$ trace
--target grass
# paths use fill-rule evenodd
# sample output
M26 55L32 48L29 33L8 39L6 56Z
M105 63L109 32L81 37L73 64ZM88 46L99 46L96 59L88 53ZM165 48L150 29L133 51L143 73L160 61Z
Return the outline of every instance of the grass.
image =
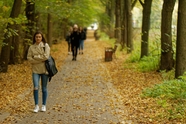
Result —
M186 115L186 81L182 79L175 79L173 80L168 80L163 82L163 83L155 85L151 88L146 88L142 93L142 97L148 97L157 98L157 104L161 106L163 108L164 114L161 114L165 117L163 118L176 119L185 119Z

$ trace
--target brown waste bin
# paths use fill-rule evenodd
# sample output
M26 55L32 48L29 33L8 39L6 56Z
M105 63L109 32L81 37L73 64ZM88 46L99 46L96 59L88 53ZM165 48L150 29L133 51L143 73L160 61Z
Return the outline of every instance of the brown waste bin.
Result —
M112 61L112 57L113 51L112 47L106 47L105 50L105 61Z

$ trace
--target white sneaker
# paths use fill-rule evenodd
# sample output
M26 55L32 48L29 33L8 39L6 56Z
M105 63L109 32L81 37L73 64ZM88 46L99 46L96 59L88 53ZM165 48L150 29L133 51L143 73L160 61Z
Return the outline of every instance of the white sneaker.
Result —
M37 104L34 109L34 111L36 114L39 110L39 106Z
M46 110L46 106L44 105L42 105L41 111L45 112Z

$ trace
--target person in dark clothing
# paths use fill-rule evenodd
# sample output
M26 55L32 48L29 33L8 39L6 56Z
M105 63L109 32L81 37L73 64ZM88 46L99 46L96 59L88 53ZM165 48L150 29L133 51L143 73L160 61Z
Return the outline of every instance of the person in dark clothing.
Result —
M71 26L66 37L66 40L68 44L68 53L70 56L71 52L71 40L70 36L73 30L73 26L72 28Z
M80 39L79 50L79 54L83 54L84 44L84 40L86 40L86 34L82 27L79 28L80 35Z
M83 29L86 35L87 33L87 27L83 27L85 28Z
M72 54L73 58L72 61L76 61L77 54L79 45L80 38L80 34L78 30L78 26L75 24L73 28L73 31L70 36L71 40L71 46Z

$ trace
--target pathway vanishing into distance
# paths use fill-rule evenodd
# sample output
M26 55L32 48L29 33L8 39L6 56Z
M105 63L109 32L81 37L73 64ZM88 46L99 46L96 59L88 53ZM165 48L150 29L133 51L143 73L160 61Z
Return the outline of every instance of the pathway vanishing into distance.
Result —
M83 56L78 54L77 61L72 61L72 56L68 55L63 65L59 70L56 76L54 76L52 80L48 86L48 90L49 94L47 104L47 111L43 112L33 113L31 107L30 113L26 116L18 119L11 124L71 124L129 124L133 122L126 120L123 117L124 114L126 114L125 109L121 106L120 97L117 92L112 85L112 80L107 69L104 66L104 48L97 47L99 41L94 41L94 39L90 39L90 32L94 32L89 30L89 36L85 44L85 48Z

